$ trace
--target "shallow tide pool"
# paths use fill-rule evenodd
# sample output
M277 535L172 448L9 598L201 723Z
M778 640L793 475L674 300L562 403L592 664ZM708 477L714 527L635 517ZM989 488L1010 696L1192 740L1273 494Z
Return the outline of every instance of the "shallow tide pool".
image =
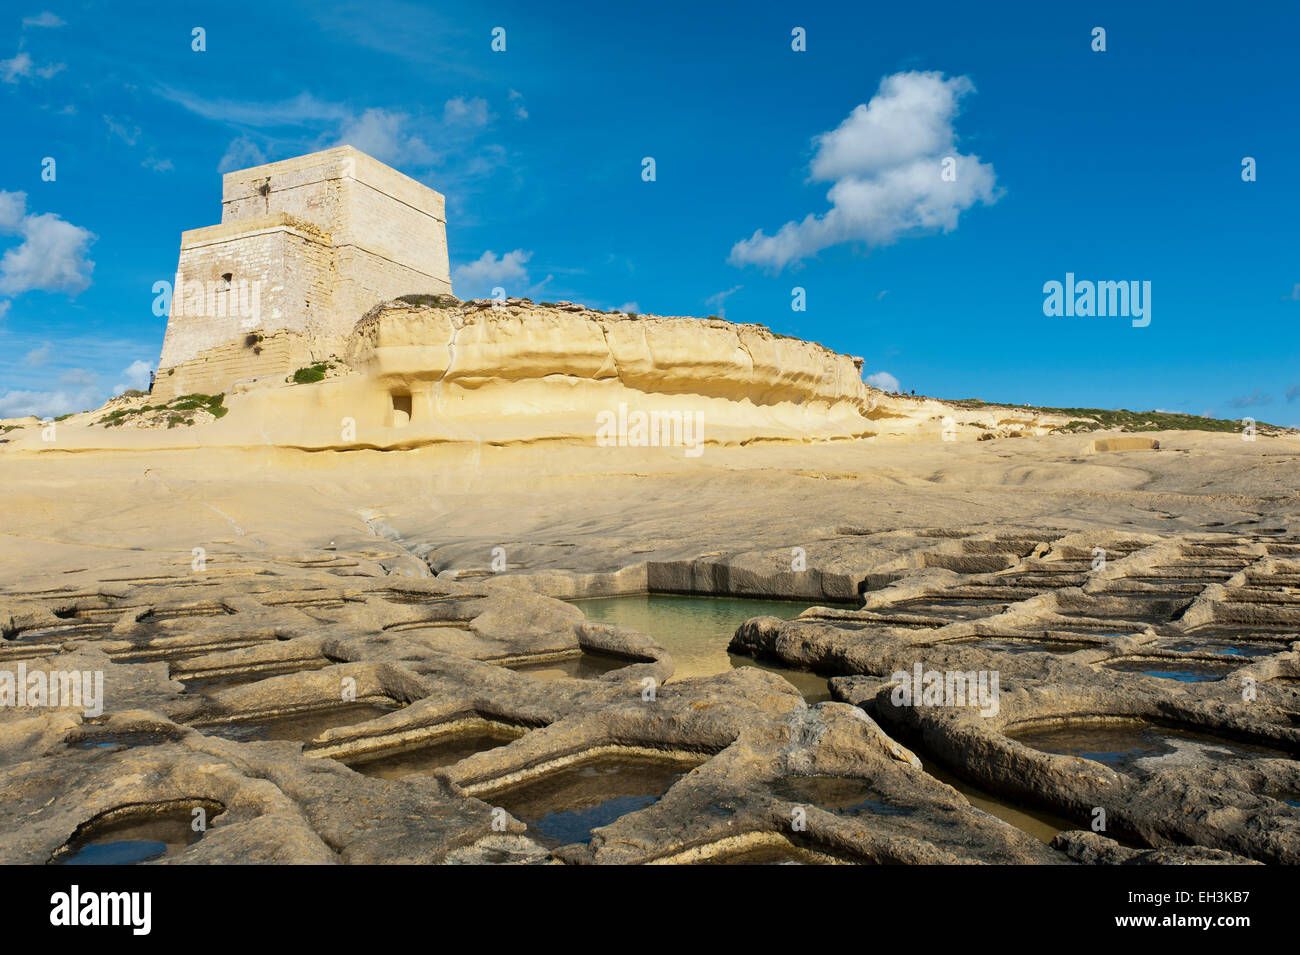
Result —
M795 685L809 702L830 700L825 678L811 673L783 668L776 664L728 653L727 648L737 628L749 619L762 616L774 616L789 620L814 605L856 610L857 605L817 602L664 594L641 594L612 597L590 598L573 601L591 621L631 628L650 636L672 655L675 666L674 679L714 675L736 667L753 666L776 673Z

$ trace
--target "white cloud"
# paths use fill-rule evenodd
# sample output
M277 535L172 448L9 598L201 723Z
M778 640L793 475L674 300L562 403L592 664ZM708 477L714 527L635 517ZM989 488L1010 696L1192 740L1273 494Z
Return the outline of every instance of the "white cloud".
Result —
M26 194L22 192L9 192L0 190L0 233L13 233L19 231L20 224L25 214L26 202Z
M58 28L65 25L65 21L50 11L46 11L36 16L30 17L25 17L22 22L24 27Z
M493 117L486 100L477 97L469 99L462 97L457 97L446 101L444 108L444 123L448 125L464 125L478 127L487 125Z
M19 418L33 415L40 418L55 417L64 414L85 410L98 404L94 397L85 392L70 392L59 390L50 392L26 391L10 391L0 395L0 418Z
M0 191L0 232L19 234L23 240L20 245L8 249L0 259L0 295L10 296L33 290L55 291L75 295L90 285L94 263L87 256L89 244L97 237L89 230L76 226L51 213L36 215L24 214L26 194Z
M638 303L635 301L628 301L617 307L616 311L622 313L633 313L640 314L640 309Z
M510 89L508 99L513 105L515 117L520 120L527 120L529 115L523 101L523 94L516 90Z
M49 79L65 68L65 63L51 63L39 66L35 63L29 54L20 50L14 57L6 60L0 60L0 81L7 83L17 83L19 79L37 76L44 79Z
M741 285L737 285L728 290L720 292L708 297L704 300L705 304L716 308L716 313L718 317L726 318L725 304L726 299L744 287Z
M128 125L104 114L103 119L109 131L128 145L135 146L139 139L141 134L141 127Z
M320 100L305 92L289 99L271 102L256 102L225 100L206 100L181 91L163 88L158 90L159 95L206 119L259 128L283 126L314 126L324 122L342 122L352 118L352 112L342 105Z
M882 391L893 393L900 391L900 384L898 379L888 372L880 371L867 376L864 379L865 383Z
M734 266L759 265L778 270L840 243L861 242L869 246L886 246L905 234L955 230L960 213L980 202L996 202L994 169L976 156L957 153L954 123L960 98L975 89L967 77L945 78L938 72L904 72L885 77L869 103L859 105L839 127L814 138L816 151L811 164L811 180L832 182L828 195L832 207L821 215L810 214L801 221L789 221L770 237L761 230L733 245L729 260ZM944 181L944 158L952 157L956 181Z
M485 251L480 258L465 265L457 266L453 271L453 287L460 298L471 298L489 295L493 287L504 287L508 297L521 296L526 291L529 280L528 272L525 266L532 255L531 251L517 249L497 257L491 250Z
M23 364L32 367L38 367L47 363L51 355L52 350L52 346L48 341L30 351L23 357Z
M386 163L428 165L435 161L436 155L423 139L409 130L409 115L372 108L350 121L343 129L336 145L350 145Z
M230 143L219 163L218 172L223 174L235 170L248 168L264 164L266 160L265 152L248 136L240 136Z
M122 372L125 382L117 384L113 390L113 395L119 395L129 389L133 389L143 391L149 389L150 375L153 369L152 363L142 360L135 360Z
M40 418L50 418L69 413L87 410L97 407L102 403L102 392L93 381L70 381L67 386L51 391L10 391L0 394L0 418L23 417L34 415Z
M3 319L9 310L12 303L6 300L0 300L0 319Z
M30 76L33 68L33 62L29 54L20 51L12 59L0 60L0 80L6 83L16 83L20 77Z

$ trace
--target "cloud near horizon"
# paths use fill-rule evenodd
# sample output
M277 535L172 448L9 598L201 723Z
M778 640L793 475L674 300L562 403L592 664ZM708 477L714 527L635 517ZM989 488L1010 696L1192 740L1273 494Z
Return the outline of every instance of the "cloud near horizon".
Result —
M57 387L51 390L11 390L0 393L0 418L19 418L33 416L43 419L56 417L65 414L91 410L100 407L109 396L101 385L99 375L87 368L69 368L60 373ZM121 381L112 389L111 395L119 395L129 388L143 390L148 388L153 364L143 360L135 360L120 372ZM37 355L38 360L29 364L43 365L48 357L36 354L51 347L46 343L26 357Z
M497 256L490 250L486 250L477 260L455 267L452 272L453 286L456 295L463 299L488 297L495 286L505 288L507 297L522 297L529 288L529 275L526 265L534 253L519 249Z
M863 379L865 383L884 392L895 393L900 391L900 383L898 379L888 372L880 371L867 376Z
M997 198L994 166L957 151L954 124L960 99L974 91L974 84L965 76L945 79L940 72L902 72L885 77L869 103L858 105L837 128L813 138L815 148L809 180L832 183L827 195L832 207L822 214L811 213L800 221L789 221L771 236L760 230L733 245L728 261L735 266L757 265L778 271L837 244L860 242L872 247L888 245L905 235L955 230L961 213L978 203L993 204ZM944 177L944 159L951 157L952 176Z

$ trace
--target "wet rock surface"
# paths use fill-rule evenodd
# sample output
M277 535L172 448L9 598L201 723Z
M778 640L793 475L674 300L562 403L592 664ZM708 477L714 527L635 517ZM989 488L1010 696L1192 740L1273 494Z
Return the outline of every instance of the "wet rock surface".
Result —
M1192 846L1274 864L1300 862L1300 812L1286 799L1300 773L1300 651L1300 541L1290 535L1121 536L1077 533L1031 539L1005 531L962 538L966 549L1004 567L983 573L907 574L866 595L858 612L807 612L795 620L753 619L737 632L731 648L828 673L834 698L860 705L890 734L982 789L1023 805L1038 807L1133 847L1164 850ZM1075 861L1169 861L1164 856L1071 850ZM971 698L981 677L998 677L995 705ZM997 609L977 616L967 612L977 599Z
M1005 528L841 539L816 577L825 596L860 595L862 609L812 608L794 619L753 618L736 631L729 650L826 677L836 701L809 706L787 679L755 667L674 680L671 656L644 633L590 621L559 597L646 588L652 574L704 593L721 579L713 557L670 571L641 568L610 574L435 575L398 541L283 555L213 555L211 573L165 573L0 597L0 669L103 674L102 713L83 705L0 707L0 860L9 863L120 862L169 863L953 863L1136 864L1300 861L1300 541L1290 535L1130 535ZM1076 825L1047 842L982 810L924 768L919 755L993 796ZM971 675L971 698L899 701L899 688L930 673ZM746 587L780 594L781 581L754 568ZM994 695L978 696L977 675L997 676Z

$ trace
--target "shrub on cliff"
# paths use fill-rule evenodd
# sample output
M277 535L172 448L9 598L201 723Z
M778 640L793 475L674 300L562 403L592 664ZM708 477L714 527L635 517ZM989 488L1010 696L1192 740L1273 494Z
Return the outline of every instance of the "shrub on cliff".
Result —
M410 294L397 297L396 301L406 304L429 306L437 308L452 308L459 304L459 300L455 296L442 294Z
M328 362L319 362L309 366L297 369L292 376L293 383L300 384L314 383L324 380L328 367Z

